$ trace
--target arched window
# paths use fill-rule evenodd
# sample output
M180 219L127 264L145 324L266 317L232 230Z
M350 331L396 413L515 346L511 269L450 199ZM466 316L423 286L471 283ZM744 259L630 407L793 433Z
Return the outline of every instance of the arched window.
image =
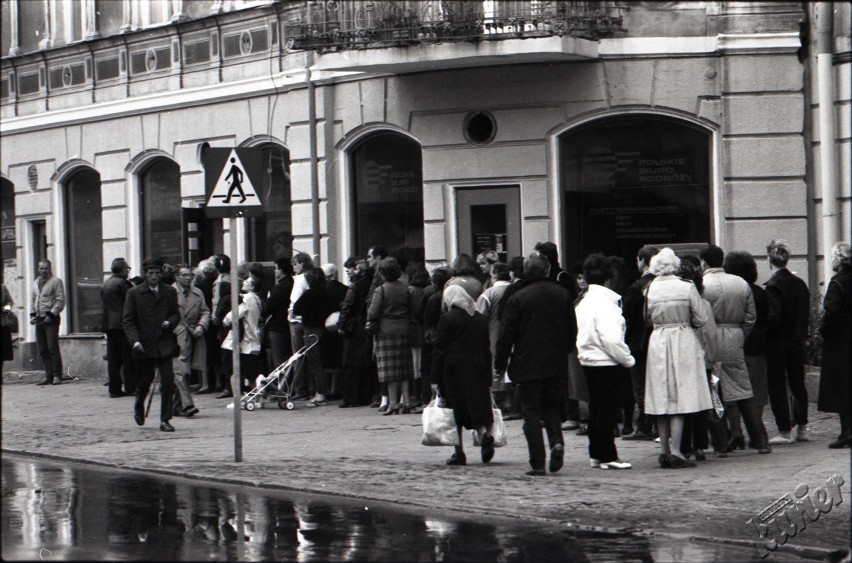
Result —
M289 152L282 147L272 144L262 145L264 173L262 185L254 186L260 197L264 211L263 216L250 219L249 226L249 257L251 261L272 262L283 256L292 257L292 228L290 168Z
M0 278L4 283L7 278L6 268L6 264L10 264L10 275L14 270L14 266L16 262L16 245L15 204L14 185L8 180L4 178L0 178L0 231L2 234L2 244L0 247L0 260L2 260L2 269L0 269Z
M102 331L101 320L102 307L100 293L104 277L103 250L101 183L100 176L94 169L86 168L73 174L65 184L65 218L67 233L66 239L68 263L68 277L65 281L68 292L68 301L66 305L66 317L70 319L69 331L76 333L93 333Z
M141 180L142 225L143 231L143 258L158 258L169 264L176 264L183 261L183 247L182 243L180 169L176 162L163 158L153 163L142 175Z
M621 257L634 269L637 251L645 244L711 242L710 181L710 131L686 122L662 117L640 116L619 116L600 120L566 134L560 139L560 155L565 233L562 265L566 270L594 251Z
M354 188L355 229L356 253L365 253L371 245L382 245L394 256L402 257L410 261L423 261L425 256L423 218L422 163L421 146L408 137L395 133L382 133L370 137L353 150L351 159Z

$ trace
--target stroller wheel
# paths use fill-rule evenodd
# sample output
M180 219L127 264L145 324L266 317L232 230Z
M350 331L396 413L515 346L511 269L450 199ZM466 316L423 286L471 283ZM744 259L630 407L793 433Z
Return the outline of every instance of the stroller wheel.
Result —
M295 404L291 401L286 402L286 406L287 410L292 410L295 408Z
M256 406L256 404L252 401L250 401L245 404L245 408L247 411L251 411L255 410Z
M287 408L286 407L287 401L284 399L279 399L277 402L279 408L283 410Z
M240 404L241 409L245 410L247 409L247 405L246 401L241 401Z

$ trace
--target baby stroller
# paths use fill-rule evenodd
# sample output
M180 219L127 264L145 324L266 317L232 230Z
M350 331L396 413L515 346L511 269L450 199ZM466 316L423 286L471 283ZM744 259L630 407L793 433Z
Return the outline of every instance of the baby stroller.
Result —
M296 368L298 363L305 355L311 349L317 344L319 339L313 334L314 338L312 343L306 344L267 376L259 375L256 379L256 386L241 397L240 404L241 408L248 411L253 411L258 406L263 408L265 404L276 402L280 409L292 410L296 407L291 400Z

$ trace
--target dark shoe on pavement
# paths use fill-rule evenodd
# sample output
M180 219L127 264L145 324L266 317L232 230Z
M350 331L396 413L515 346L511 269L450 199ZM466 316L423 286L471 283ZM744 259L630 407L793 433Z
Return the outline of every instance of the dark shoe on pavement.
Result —
M588 426L586 424L582 424L575 434L578 436L587 436L589 432L588 430Z
M385 413L388 409L388 405L386 404L378 407L378 412L381 413Z
M772 450L770 446L766 445L764 446L758 447L757 450L759 454L768 454L772 453Z
M561 444L557 444L551 449L550 454L549 469L551 473L558 472L562 468L564 461L564 446Z
M118 398L126 396L127 395L123 392L120 391L115 393L110 393L109 396L111 398Z
M229 391L224 391L215 397L217 399L233 398L233 393Z
M828 444L828 448L833 449L841 449L847 447L852 447L852 438L846 438L841 436L832 442Z
M696 463L683 458L673 454L668 456L668 462L671 468L677 469L680 468L693 468L697 466Z
M51 378L47 378L38 383L35 385L41 386L50 385L52 384L52 380Z
M59 377L55 377L52 384L55 385L61 385L63 378Z
M338 408L352 408L360 406L358 405L353 403L349 403L345 401L341 402L338 406Z
M134 406L134 419L137 425L142 426L145 422L144 409L143 405L137 403Z
M109 381L108 381L104 383L103 382L103 386L107 386L109 385Z
M160 425L159 430L163 432L174 432L175 428L167 421L162 421Z
M621 439L623 440L636 441L649 441L653 440L653 436L651 433L638 430L633 433L629 435L623 435Z
M561 427L563 431L569 431L576 430L579 428L579 424L577 421L571 420L567 420Z
M483 463L488 463L493 457L495 453L494 442L494 438L492 434L488 432L485 432L482 438L481 449L481 458Z
M183 410L182 415L189 418L193 416L199 412L198 408L194 406L190 406Z
M466 465L466 457L464 453L459 454L455 453L447 460L446 465L455 466Z
M621 430L621 436L626 436L630 435L634 433L634 429L632 425L624 425Z
M661 468L669 468L671 467L669 461L669 455L667 454L659 454L658 459L659 464Z
M519 420L523 417L521 413L508 413L502 417L504 421L508 421Z
M376 408L380 407L381 403L382 402L378 399L373 401L369 404L370 408Z
M527 470L526 475L531 476L546 476L546 471L543 469L532 469L528 471Z

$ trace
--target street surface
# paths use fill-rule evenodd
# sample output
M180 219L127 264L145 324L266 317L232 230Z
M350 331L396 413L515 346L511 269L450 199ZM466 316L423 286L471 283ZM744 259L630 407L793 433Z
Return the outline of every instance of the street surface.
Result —
M839 432L838 417L817 412L811 404L811 441L776 447L771 455L759 455L753 450L737 451L724 460L711 455L695 469L660 469L657 463L659 444L616 440L621 458L633 463L633 470L601 470L588 467L587 439L566 431L566 462L559 474L528 478L527 452L520 421L507 422L508 446L498 449L493 461L484 466L466 433L467 467L448 467L444 463L452 448L422 447L419 415L381 416L371 407L339 409L336 402L310 410L297 401L296 411L282 411L273 404L252 412L242 411L243 462L234 462L233 411L209 394L195 397L201 412L192 419L173 418L174 434L158 431L159 395L155 396L147 424L139 428L132 419L133 397L110 399L99 375L55 386L37 386L41 373L5 374L2 389L2 450L13 452L255 487L313 492L389 502L411 509L447 508L471 514L496 515L590 529L662 534L752 545L753 538L746 521L802 483L813 490L837 473L843 478L842 503L782 545L778 551L820 558L830 550L850 548L850 449L830 450L826 446ZM771 437L774 428L768 406L765 420Z

